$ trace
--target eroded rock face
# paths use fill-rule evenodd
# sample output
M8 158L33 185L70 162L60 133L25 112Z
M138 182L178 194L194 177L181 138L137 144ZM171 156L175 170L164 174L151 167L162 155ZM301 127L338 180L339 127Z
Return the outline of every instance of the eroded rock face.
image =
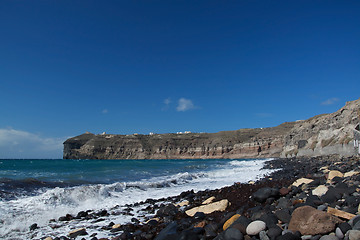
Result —
M106 134L96 135L88 133L64 141L63 159L191 159L252 158L281 157L308 156L315 156L337 154L344 156L351 156L357 154L353 144L354 129L359 125L360 99L351 102L347 102L345 106L335 113L319 115L309 119L293 122L288 122L272 128L242 129L234 131L226 131L215 133L162 134L144 135L118 135Z

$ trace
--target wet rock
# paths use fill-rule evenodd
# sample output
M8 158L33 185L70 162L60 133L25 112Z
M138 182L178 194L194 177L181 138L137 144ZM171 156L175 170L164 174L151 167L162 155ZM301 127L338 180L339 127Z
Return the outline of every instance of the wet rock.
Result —
M29 228L31 232L32 231L38 228L38 225L36 223L32 224Z
M171 204L169 204L167 205L163 207L162 207L158 210L156 215L161 216L175 216L178 212L178 210L175 205Z
M225 240L241 240L243 239L243 235L238 229L234 228L229 228L225 231L224 236Z
M273 197L278 197L279 195L279 190L274 188L266 187L264 188L262 188L256 191L252 196L254 200L261 203L265 202L268 198Z
M96 214L96 215L101 217L108 216L109 215L107 211L108 210L102 210L97 213Z
M78 213L76 217L77 219L84 218L88 216L88 212L82 211L78 212Z
M226 199L220 201L208 204L209 205L204 205L190 209L185 212L187 215L192 217L193 216L198 212L202 212L206 214L208 214L217 211L225 211L229 203L230 202Z
M289 225L289 230L294 231L300 231L302 235L307 235L326 234L334 230L336 224L341 222L339 219L334 217L327 213L318 210L312 207L308 206L303 206L295 209L292 215Z
M80 236L87 235L86 229L84 228L79 228L81 229L76 229L72 231L71 230L68 234L68 236L71 238L77 238L75 237Z
M155 240L170 240L177 239L179 236L177 232L177 230L178 226L176 222L171 222L156 236Z
M246 231L246 233L249 235L256 235L260 233L258 232L265 230L266 228L266 223L260 220L257 220L252 222L247 226Z

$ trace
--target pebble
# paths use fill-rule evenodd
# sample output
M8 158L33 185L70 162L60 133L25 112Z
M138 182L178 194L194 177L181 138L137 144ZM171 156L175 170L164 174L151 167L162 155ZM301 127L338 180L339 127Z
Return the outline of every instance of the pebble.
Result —
M249 224L246 229L246 233L249 235L256 235L260 233L262 231L266 229L266 223L262 221L258 220L257 220L255 221L254 221Z

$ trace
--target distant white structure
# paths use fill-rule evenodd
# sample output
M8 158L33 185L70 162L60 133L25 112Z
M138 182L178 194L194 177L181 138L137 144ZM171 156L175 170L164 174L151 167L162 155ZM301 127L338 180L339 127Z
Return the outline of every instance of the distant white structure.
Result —
M104 132L100 135L106 135L106 132Z
M150 137L151 136L155 134L152 132L149 133Z
M193 132L190 131L187 131L183 132L177 132L177 134L189 134Z

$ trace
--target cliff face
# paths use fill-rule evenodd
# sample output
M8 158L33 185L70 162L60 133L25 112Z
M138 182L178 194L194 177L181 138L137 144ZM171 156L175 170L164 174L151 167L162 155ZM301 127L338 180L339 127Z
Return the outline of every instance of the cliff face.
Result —
M307 120L285 123L276 127L260 129L243 129L232 131L213 133L164 134L146 135L114 135L110 134L98 135L87 133L64 141L64 159L181 159L204 158L252 158L275 157L310 156L333 154L338 154L346 156L356 154L353 144L353 131L359 122L360 99L348 103L336 113L320 115Z

